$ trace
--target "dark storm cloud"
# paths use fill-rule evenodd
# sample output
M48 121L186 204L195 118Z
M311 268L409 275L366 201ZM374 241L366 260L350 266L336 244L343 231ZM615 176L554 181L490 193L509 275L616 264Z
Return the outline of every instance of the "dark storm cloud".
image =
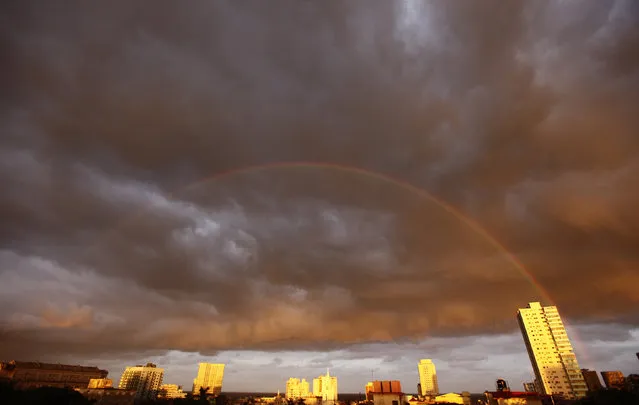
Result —
M634 51L637 40L637 4L631 1L553 2L376 2L294 2L277 7L265 2L196 2L182 8L168 2L86 3L16 2L2 5L2 50L6 68L2 77L0 161L0 303L3 307L0 358L77 353L81 356L186 350L212 354L219 350L337 349L368 342L415 341L427 336L470 336L513 330L515 308L541 296L502 251L435 203L387 181L329 168L269 168L200 181L215 174L247 166L289 161L319 161L358 167L398 177L434 193L481 223L523 261L568 317L580 323L614 322L637 325L639 193L635 184L639 169L639 69Z

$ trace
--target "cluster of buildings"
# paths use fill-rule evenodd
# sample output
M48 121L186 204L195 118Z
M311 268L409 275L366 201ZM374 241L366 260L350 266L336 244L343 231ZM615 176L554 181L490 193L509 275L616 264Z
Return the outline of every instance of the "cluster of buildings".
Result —
M522 391L512 391L505 380L498 378L495 391L485 391L482 403L489 405L540 405L556 399L569 400L583 398L590 392L606 388L639 392L639 374L625 376L619 371L602 371L603 386L596 371L580 368L562 320L555 306L543 306L536 301L517 311L517 318L535 377L534 381L525 383ZM178 384L164 384L164 370L151 363L125 368L117 388L113 386L113 381L107 378L108 372L97 367L76 366L33 362L0 362L0 380L10 381L19 390L46 386L72 388L98 403L129 404L136 400L163 398L185 398L187 394ZM366 398L364 402L374 405L384 405L471 404L471 396L468 392L440 394L435 364L431 359L420 359L417 365L419 380L417 387L417 395L404 395L399 381L371 381L365 385ZM309 405L320 404L324 405L335 404L338 399L337 377L331 375L328 371L312 380L312 391L309 381L303 378L290 378L286 383L286 401ZM217 397L221 394L225 364L200 363L191 391L193 396ZM279 393L271 402L283 403Z
M313 388L310 392L310 386L307 380L296 378L290 378L286 383L286 398L288 399L295 400L304 399L306 404L314 402L329 403L333 403L337 401L338 394L337 377L331 376L328 369L326 375L321 375L313 379Z
M421 359L418 364L418 369L420 381L418 385L418 395L414 396L406 395L403 391L400 381L372 381L367 383L365 387L365 398L362 402L375 405L416 405L457 403L462 404L470 404L470 395L467 391L461 394L449 393L440 396L435 365L431 359ZM285 400L298 404L300 399L306 405L320 404L324 405L337 403L338 395L337 377L331 376L328 370L326 374L313 379L313 388L311 392L309 383L306 379L294 378L289 378L286 383L286 389ZM281 403L279 391L277 397L269 398L264 402L273 403Z
M151 363L127 367L123 372L117 388L113 384L113 380L108 378L108 371L93 367L32 362L9 361L0 363L0 381L9 381L16 389L27 389L45 387L72 388L91 400L108 402L110 404L130 404L137 400L162 398L166 399L185 398L187 394L178 384L163 384L164 370ZM204 395L214 397L221 393L225 364L200 363L197 375L193 383L192 392L194 396Z
M144 366L139 365L132 367L127 367L124 371L121 377L118 389L135 391L136 398L152 399L157 398L185 398L186 394L179 385L173 384L163 384L164 369L158 368L153 363L149 363ZM216 396L221 393L225 364L199 363L198 373L193 382L192 390L192 394L196 396L204 395L209 396Z
M420 383L418 383L418 395L408 395L403 392L400 381L395 380L387 381L373 381L366 384L366 401L375 405L419 405L442 404L452 404L471 405L471 394L466 391L459 393L450 393L440 394L437 386L436 379L435 367L430 359L422 359L418 365L418 370L420 374ZM426 373L422 372L426 369ZM426 386L430 388L422 388Z
M534 381L524 383L524 391L512 391L504 379L497 379L495 391L486 391L483 403L504 405L509 404L534 404L553 403L555 399L573 400L585 397L587 393L603 389L596 371L580 368L564 324L555 306L543 306L538 302L530 302L526 308L520 308L517 313L517 318L535 377ZM431 359L421 359L417 366L419 378L416 395L410 396L403 394L400 381L372 381L365 386L366 400L374 405L414 405L443 403L458 404L471 404L469 392L440 394L435 364ZM601 376L607 389L614 389L639 391L639 375L633 374L625 377L621 371L602 371ZM287 383L286 397L290 399L305 398L320 398L319 391L315 389L316 383L320 388L322 383L315 379L313 393L309 392L309 384L305 379L290 378ZM321 399L325 400L337 397L337 382L335 378L335 392L330 391L330 396L322 395ZM319 378L328 378L328 374Z

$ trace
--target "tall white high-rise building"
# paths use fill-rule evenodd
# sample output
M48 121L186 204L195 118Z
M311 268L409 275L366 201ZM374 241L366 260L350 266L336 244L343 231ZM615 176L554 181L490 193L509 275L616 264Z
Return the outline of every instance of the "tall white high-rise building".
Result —
M588 390L563 323L555 306L542 307L539 302L531 302L527 308L518 309L518 320L523 337L541 393L550 395L559 394L571 399L584 397Z
M309 382L304 379L293 378L289 378L286 384L286 399L294 399L305 398L309 397Z
M439 393L438 383L435 365L434 364L431 359L421 359L418 365L418 370L420 381L421 392L418 394L423 395L438 395Z
M199 363L199 367L197 376L194 380L193 387L193 395L199 395L200 389L204 388L209 395L218 395L221 393L223 380L224 370L225 364Z
M132 367L126 367L126 368L121 377L118 389L136 390L135 398L142 399L156 399L162 384L164 370L151 363L147 363L146 366L139 365Z
M323 401L337 401L338 394L337 381L337 377L330 376L328 369L326 374L313 379L313 396L317 397L321 397Z

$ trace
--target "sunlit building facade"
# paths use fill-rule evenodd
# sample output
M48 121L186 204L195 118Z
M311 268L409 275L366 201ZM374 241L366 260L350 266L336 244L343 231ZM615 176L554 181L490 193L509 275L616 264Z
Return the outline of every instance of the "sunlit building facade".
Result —
M539 302L532 302L525 308L518 309L518 320L536 378L539 382L541 393L551 395L562 395L567 398L580 398L585 396L587 392L587 387L563 323L555 306L542 307Z
M225 364L203 363L199 363L199 367L197 376L194 380L193 387L193 394L198 396L201 388L206 390L207 394L212 395L217 395L221 394Z
M127 367L123 373L119 385L119 389L130 390L136 390L136 399L155 399L158 395L163 381L164 369L156 367L156 365L151 363L147 363L146 366L137 365L133 367Z
M310 394L309 390L310 390L309 382L304 379L293 378L289 378L286 384L286 399L294 399L307 398Z
M607 389L624 389L625 385L625 379L624 374L620 371L602 371L601 374L602 378Z
M470 405L471 403L470 393L465 391L460 394L456 393L448 393L436 396L432 401L436 404L444 404L448 405L453 404L466 405ZM521 404L519 401L518 405Z
M373 399L374 383L372 382L368 382L365 387L365 397L367 401L372 401Z
M418 365L418 370L420 382L421 392L418 393L423 396L432 395L439 395L439 390L436 369L434 364L431 359L421 359Z
M337 381L337 377L330 376L328 369L326 374L313 379L313 396L317 397L321 397L322 401L337 401L338 391Z
M168 399L177 399L186 397L186 393L182 390L182 386L175 384L163 384L160 388L160 397Z
M91 379L90 378L89 383L87 388L94 389L108 388L112 388L113 386L113 382L111 379L105 378L101 378L99 379Z

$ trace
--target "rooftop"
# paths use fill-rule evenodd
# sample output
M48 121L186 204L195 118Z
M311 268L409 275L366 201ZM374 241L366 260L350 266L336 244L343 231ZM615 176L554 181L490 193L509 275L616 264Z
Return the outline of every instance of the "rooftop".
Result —
M95 366L91 366L69 365L49 363L33 362L29 362L17 361L13 360L8 362L0 362L0 368L8 370L17 369L37 369L54 370L75 371L98 372L107 372L106 370L102 370Z

